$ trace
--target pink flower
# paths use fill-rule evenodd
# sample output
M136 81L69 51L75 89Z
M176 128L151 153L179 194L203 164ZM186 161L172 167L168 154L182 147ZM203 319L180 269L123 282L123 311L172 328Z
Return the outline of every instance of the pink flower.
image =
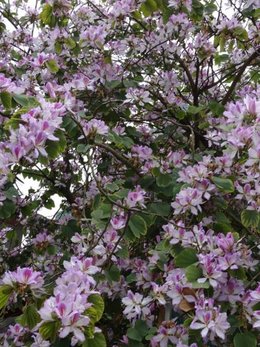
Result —
M44 281L42 276L40 272L35 271L30 268L22 268L18 267L16 271L10 272L11 271L6 272L2 280L4 284L9 285L15 288L18 286L18 288L22 286L24 289L28 287L32 290L39 289L43 287Z
M140 186L137 186L135 191L129 192L127 196L126 201L127 206L131 208L137 206L135 205L139 205L142 207L144 206L144 202L145 194L146 194L144 190L142 190Z
M122 299L122 302L126 307L123 312L126 315L127 319L132 320L138 318L140 318L143 314L144 318L145 316L150 314L149 304L152 302L152 298L148 296L149 297L144 297L144 296L138 293L133 293L132 291L128 291L127 296Z
M216 335L220 338L224 340L225 338L226 330L229 330L230 325L227 321L227 313L220 313L220 309L212 306L213 302L208 304L206 300L204 307L200 307L199 304L196 309L195 316L190 326L191 329L197 330L197 329L201 330L201 335L205 340L209 334L209 338L212 342L215 339Z
M202 192L195 188L190 188L190 187L179 191L181 192L176 195L175 203L174 201L171 205L172 206L174 210L174 214L178 214L183 213L190 210L192 214L197 215L199 210L200 213L202 210L200 205L203 203L202 196Z
M106 125L104 121L96 119L93 119L88 122L86 122L83 124L83 128L86 136L98 134L102 135L106 135L107 134L109 129L107 125Z
M117 216L113 217L110 221L110 223L115 230L119 230L125 227L126 221L126 217L122 215Z

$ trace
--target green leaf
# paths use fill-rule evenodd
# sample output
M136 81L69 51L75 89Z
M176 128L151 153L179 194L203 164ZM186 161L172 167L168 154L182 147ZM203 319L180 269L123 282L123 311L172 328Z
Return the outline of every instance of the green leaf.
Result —
M169 174L162 174L160 173L156 178L156 182L159 187L166 187L170 185L173 181L173 177Z
M212 179L213 183L222 191L225 193L233 193L234 191L234 185L232 181L230 179L213 176Z
M219 116L223 114L224 110L224 106L220 103L219 103L216 101L212 101L210 102L209 103L209 108L213 114ZM227 55L228 57L229 59L229 55Z
M92 308L94 308L96 312L96 318L95 322L99 321L101 318L103 314L104 310L104 302L102 298L99 294L91 294L88 298L88 302L92 303L91 309Z
M65 41L66 46L70 49L74 49L76 46L76 42L70 37L68 38L66 38Z
M143 339L147 334L149 329L145 321L139 320L137 320L134 327L129 328L127 331L127 335L130 339L141 342Z
M256 226L257 228L259 221L260 223L260 214L258 211L252 210L243 210L241 214L241 219L242 223L246 228L251 227L255 228Z
M161 202L157 203L152 203L147 206L147 210L150 212L160 216L168 216L170 212L170 204L164 202Z
M41 320L40 316L35 305L31 304L31 305L26 306L24 310L24 313L16 319L17 322L25 327L28 327L29 329L33 329Z
M0 310L4 307L5 307L8 302L10 296L11 296L13 289L12 287L7 285L2 285L4 286L0 286Z
M88 151L89 147L89 145L83 144L79 144L77 147L77 152L80 153L86 153Z
M248 34L246 29L242 27L237 27L232 30L232 34L236 36L239 40L247 40L248 38Z
M187 112L190 114L194 115L199 113L206 108L203 106L196 106L190 105L188 108Z
M201 288L208 289L210 287L210 283L207 281L202 283L196 282L192 282L192 288L197 289Z
M120 277L120 272L119 268L114 265L113 265L109 268L110 269L105 271L107 278L110 282L115 282L119 281Z
M18 104L24 107L31 107L39 105L39 103L35 97L23 95L21 94L13 94L13 98L16 102Z
M85 341L82 345L82 347L105 347L107 346L105 337L104 336L102 333L96 333L92 339L89 338L85 340Z
M126 282L129 284L135 282L136 282L137 278L136 279L136 274L132 273L127 276L126 277Z
M144 337L140 336L138 331L134 328L129 328L127 331L127 336L133 340L141 342L143 338Z
M9 200L5 200L2 206L0 206L0 218L8 218L15 213L16 209L16 206L13 201Z
M257 340L255 336L255 335L250 332L247 332L243 333L237 333L233 339L234 347L256 347L257 345Z
M200 267L198 265L192 264L186 268L185 273L186 277L189 282L195 282L197 279L202 277L202 271Z
M57 54L61 54L62 50L63 47L61 42L57 41L56 41L54 45L55 51Z
M216 4L214 4L214 1L210 1L212 2L206 4L204 8L204 12L208 15L212 14L215 10L216 12L218 8Z
M121 80L110 80L112 81L108 81L105 83L105 87L111 90L116 88L120 86L122 82Z
M135 214L136 215L132 215L129 220L129 224L128 224L130 229L133 233L135 236L135 237L139 238L141 235L145 235L147 232L147 225L144 219L139 215Z
M9 92L5 91L4 91L0 93L0 96L1 102L5 108L6 109L11 109L12 107L12 96Z
M42 11L39 16L42 23L50 26L54 26L55 22L55 19L53 15L53 9L51 5L47 4L45 4Z
M196 250L195 250L191 248L186 248L177 255L175 259L175 263L176 267L185 268L186 268L190 265L196 263L198 260L196 253L197 254Z
M110 218L112 211L112 206L111 204L103 203L101 204L100 204L98 208L91 213L92 218L95 220L105 219Z
M48 154L49 159L54 159L56 158L65 150L67 142L66 143L66 138L63 131L61 130L57 130L54 135L60 140L56 141L46 140L46 151Z
M43 338L43 339L48 340L54 341L56 339L60 326L60 322L58 321L47 321L42 324L39 329L39 332Z
M48 61L47 60L46 65L50 72L55 74L56 73L59 71L59 67L56 61L57 60L52 59Z
M7 189L4 193L7 199L11 200L15 197L19 195L18 191L14 188L16 187L11 186L11 187Z
M146 17L150 16L153 12L157 10L157 4L155 0L147 0L141 5L140 9L141 11L144 15Z

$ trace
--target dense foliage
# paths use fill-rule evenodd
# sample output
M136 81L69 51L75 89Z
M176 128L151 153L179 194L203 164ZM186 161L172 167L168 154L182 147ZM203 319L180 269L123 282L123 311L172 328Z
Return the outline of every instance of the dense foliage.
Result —
M260 14L259 1L167 0L133 0L85 1L81 0L11 1L0 0L0 224L0 346L63 347L69 346L100 347L110 346L193 347L214 346L255 347L259 345L260 313L260 133ZM63 201L52 219L40 214L42 207L53 209L56 193ZM35 185L25 194L21 183L29 178L35 180Z

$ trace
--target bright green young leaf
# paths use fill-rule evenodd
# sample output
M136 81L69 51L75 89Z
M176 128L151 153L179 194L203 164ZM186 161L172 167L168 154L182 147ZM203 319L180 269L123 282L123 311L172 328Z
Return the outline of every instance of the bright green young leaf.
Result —
M11 109L12 107L12 96L9 92L5 91L4 91L0 93L0 96L1 102L5 109Z
M4 307L5 307L8 302L9 298L12 293L13 289L12 287L7 285L2 285L4 286L0 286L0 310Z
M96 322L100 320L103 314L104 310L104 302L102 298L99 294L93 294L88 297L88 302L92 303L92 306L95 310L97 315L95 323Z
M50 72L55 74L56 73L59 71L59 67L56 61L57 60L52 59L48 61L47 60L46 65Z
M144 15L146 17L150 16L153 12L157 10L157 4L155 0L145 0L147 1L143 2L140 8L141 11Z
M51 5L49 4L45 4L41 13L40 14L40 18L43 24L51 26L53 26L55 19L53 13L53 9Z

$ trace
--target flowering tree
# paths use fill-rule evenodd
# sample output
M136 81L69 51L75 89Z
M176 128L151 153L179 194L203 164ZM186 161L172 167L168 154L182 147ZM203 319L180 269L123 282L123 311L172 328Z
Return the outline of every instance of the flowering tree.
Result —
M0 135L0 236L0 342L1 346L62 347L70 346L99 347L111 346L192 347L214 346L255 347L260 343L260 267L259 263L260 217L260 38L260 14L259 1L167 0L117 0L101 1L59 0L33 1L33 7L25 0L10 1L0 0ZM51 219L40 215L40 208L53 208L55 193L62 199L59 209ZM21 181L29 177L38 184L26 194L19 190Z

